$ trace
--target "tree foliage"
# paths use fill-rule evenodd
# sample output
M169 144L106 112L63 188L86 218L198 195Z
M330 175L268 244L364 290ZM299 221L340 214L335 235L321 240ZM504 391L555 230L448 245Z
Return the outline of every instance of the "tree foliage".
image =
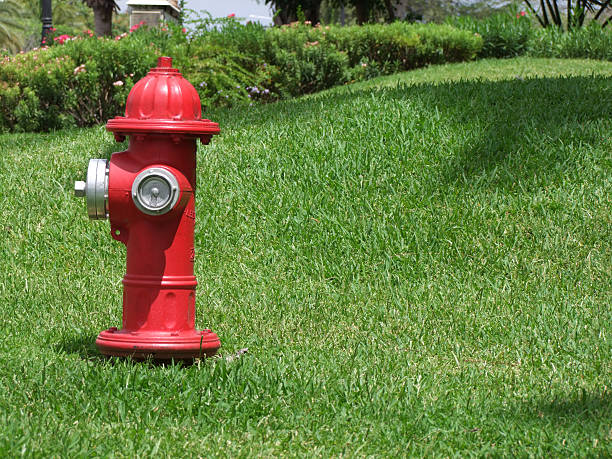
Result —
M320 18L319 13L320 7L322 0L265 0L265 3L274 9L274 21L276 25L287 24L299 20L304 20L311 21L312 25L318 23Z
M91 10L84 5L80 0L52 0L52 16L54 26L62 25L70 27L76 30L81 30L90 26L94 22L90 18ZM41 13L41 9L40 0L21 0L24 5L24 9L26 14L37 21L39 21Z
M325 18L338 20L340 8L350 15L344 22L362 24L368 22L393 22L398 20L412 22L416 21L433 22L442 22L447 16L468 15L476 17L484 17L511 5L515 0L323 0L318 4L323 6ZM278 11L294 11L300 6L300 0L266 0L271 5ZM292 20L283 22L285 17L279 14L278 23L291 22L297 18L296 14L291 15ZM301 2L303 8L304 2Z
M12 52L19 50L24 42L24 32L25 28L22 22L18 21L24 13L23 9L18 0L5 0L0 3L0 47Z

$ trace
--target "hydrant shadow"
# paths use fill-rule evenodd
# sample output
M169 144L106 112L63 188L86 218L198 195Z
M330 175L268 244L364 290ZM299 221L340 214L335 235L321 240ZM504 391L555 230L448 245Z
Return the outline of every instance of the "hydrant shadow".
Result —
M81 359L89 361L100 361L105 360L105 356L98 351L95 344L97 334L93 334L87 335L66 337L60 342L53 346L55 351L56 351L68 354L77 354Z

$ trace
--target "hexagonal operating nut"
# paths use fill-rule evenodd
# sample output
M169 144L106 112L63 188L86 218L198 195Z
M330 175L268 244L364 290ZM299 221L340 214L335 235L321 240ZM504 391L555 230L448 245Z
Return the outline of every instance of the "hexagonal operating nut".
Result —
M84 181L75 181L74 188L74 193L76 197L85 197L86 195L86 182Z

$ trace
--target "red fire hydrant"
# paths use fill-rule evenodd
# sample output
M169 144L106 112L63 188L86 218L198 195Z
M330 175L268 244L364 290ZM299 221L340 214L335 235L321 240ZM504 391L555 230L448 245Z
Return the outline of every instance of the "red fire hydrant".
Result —
M197 91L172 65L171 57L160 57L156 68L134 86L127 99L126 116L109 120L106 127L121 142L129 135L129 148L125 151L112 154L110 161L99 159L90 160L86 182L75 182L75 195L86 197L89 217L93 219L109 218L112 237L127 246L127 268L123 283L123 326L121 330L113 327L101 332L96 341L99 351L106 355L161 359L191 359L215 354L221 345L218 336L209 330L195 330L195 310L194 241L196 170L196 140L208 145L212 135L220 133L218 124L201 118L201 105Z

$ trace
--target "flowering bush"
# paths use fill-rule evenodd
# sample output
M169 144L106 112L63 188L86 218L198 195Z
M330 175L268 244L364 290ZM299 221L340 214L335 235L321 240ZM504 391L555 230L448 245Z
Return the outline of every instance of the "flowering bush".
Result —
M86 30L80 33L68 32L63 27L63 30L59 30L56 28L52 27L45 38L43 38L43 45L45 46L62 45L68 41L82 38L93 37L94 33L90 30Z
M239 104L247 105L314 92L349 81L433 63L472 59L483 41L472 32L458 30L447 25L372 25L365 27L322 27L300 22L278 28L266 29L256 24L242 25L234 16L217 20L201 20L189 31L178 26L168 25L157 28L144 27L142 23L113 38L97 38L89 31L73 34L55 30L48 36L49 46L12 57L6 56L0 60L0 130L22 131L55 129L72 126L85 126L104 122L122 112L127 96L135 81L143 77L159 55L173 56L175 65L196 87L204 105L229 106Z
M45 47L11 57L6 55L0 62L0 131L43 131L74 126L85 126L103 122L121 112L126 96L134 81L144 76L158 52L154 47L142 48L135 43L127 41L122 42L88 37L64 41L61 46Z

